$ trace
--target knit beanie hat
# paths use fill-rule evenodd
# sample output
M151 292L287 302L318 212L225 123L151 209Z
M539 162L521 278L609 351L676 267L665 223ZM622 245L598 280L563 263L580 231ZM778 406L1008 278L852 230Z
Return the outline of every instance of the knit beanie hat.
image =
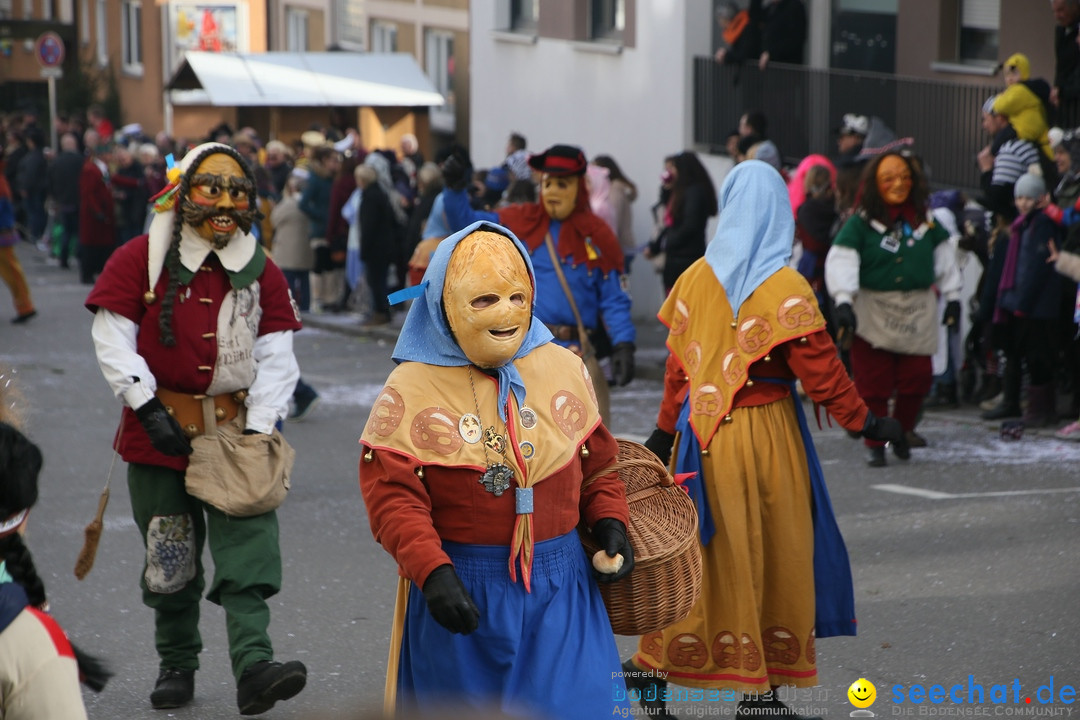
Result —
M1030 76L1030 63L1027 57L1021 53L1015 53L1008 58L1004 63L1004 68L1014 69L1018 72L1021 80L1028 80Z
M1035 174L1030 171L1020 177L1016 182L1014 188L1014 197L1018 198L1022 197L1036 199L1041 198L1046 192L1045 182L1040 174Z

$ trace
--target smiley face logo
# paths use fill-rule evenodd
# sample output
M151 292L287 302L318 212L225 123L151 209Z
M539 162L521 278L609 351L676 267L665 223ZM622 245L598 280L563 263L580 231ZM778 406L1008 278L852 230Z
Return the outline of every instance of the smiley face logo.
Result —
M864 678L860 678L849 686L847 694L848 698L852 705L858 708L867 708L875 702L876 698L876 689L874 685Z

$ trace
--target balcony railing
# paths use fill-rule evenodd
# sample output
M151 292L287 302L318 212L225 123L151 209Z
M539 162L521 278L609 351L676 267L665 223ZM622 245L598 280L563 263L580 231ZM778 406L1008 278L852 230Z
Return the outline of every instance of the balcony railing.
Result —
M836 154L836 128L845 112L879 117L901 137L914 137L914 148L930 170L930 181L936 187L953 187L975 192L979 186L979 172L974 158L989 141L981 126L981 107L995 88L871 73L815 69L799 66L772 64L763 72L754 65L736 66L717 64L712 58L702 57L694 59L694 142L714 152L723 152L726 135L736 128L742 113L759 109L768 119L768 135L777 145L786 163L793 165L812 152L832 157ZM1056 118L1063 127L1077 126L1080 115L1075 107Z

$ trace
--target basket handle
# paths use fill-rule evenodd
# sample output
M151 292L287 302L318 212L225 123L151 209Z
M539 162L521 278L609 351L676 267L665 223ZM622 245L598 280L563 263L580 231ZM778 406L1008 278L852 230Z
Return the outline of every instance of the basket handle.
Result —
M675 484L667 468L658 459L632 458L630 459L620 460L598 471L583 481L581 488L582 492L586 489L597 479L611 473L634 467L644 467L659 470L663 479L661 485L665 487L669 487Z

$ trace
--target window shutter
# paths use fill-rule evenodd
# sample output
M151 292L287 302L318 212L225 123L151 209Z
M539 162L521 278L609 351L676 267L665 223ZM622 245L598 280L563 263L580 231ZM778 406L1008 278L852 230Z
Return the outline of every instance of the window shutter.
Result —
M1001 5L1001 0L963 0L961 21L962 27L983 30L998 30L1000 25Z

